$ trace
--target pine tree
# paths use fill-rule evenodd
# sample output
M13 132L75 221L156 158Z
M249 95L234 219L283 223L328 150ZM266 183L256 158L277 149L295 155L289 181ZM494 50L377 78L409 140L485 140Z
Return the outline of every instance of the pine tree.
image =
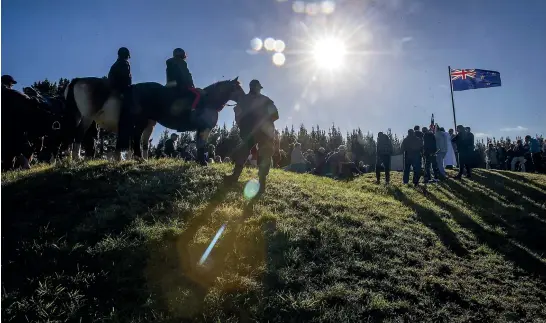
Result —
M56 95L63 97L64 97L64 92L66 88L69 84L70 82L68 79L64 78L60 78L57 84L57 90Z
M165 143L169 138L169 131L168 129L164 129L158 142L156 150L156 157L160 157L163 154L164 150Z
M223 158L228 155L230 151L234 150L234 147L230 147L228 138L229 136L229 131L227 128L226 124L224 123L222 128L219 131L219 136L216 147L216 154L222 157Z
M220 135L220 128L217 126L215 126L211 131L207 140L207 142L209 145L213 144L211 145L217 146Z
M32 87L38 91L41 95L46 96L54 96L57 94L58 90L57 83L54 83L50 82L47 78L45 80L36 82L33 83Z

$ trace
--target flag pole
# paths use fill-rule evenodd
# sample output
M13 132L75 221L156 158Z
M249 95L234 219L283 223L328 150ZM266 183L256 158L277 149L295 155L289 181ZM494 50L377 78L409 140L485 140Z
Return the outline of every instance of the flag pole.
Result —
M449 79L450 83L451 97L452 107L454 123L454 131L457 132L457 125L456 120L455 109L453 93L453 88L451 76L451 68L452 67L448 66Z

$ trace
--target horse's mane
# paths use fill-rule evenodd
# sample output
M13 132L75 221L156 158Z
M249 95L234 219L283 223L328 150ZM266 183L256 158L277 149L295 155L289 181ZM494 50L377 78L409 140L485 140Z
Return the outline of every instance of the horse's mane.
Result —
M225 83L232 82L232 80L221 80L223 81L218 81L208 86L203 89L205 91L209 90L217 86ZM239 84L240 86L240 82L237 81Z

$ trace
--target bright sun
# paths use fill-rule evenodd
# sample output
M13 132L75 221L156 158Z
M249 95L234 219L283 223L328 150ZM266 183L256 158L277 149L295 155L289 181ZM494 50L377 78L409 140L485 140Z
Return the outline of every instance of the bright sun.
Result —
M346 51L345 44L341 40L333 38L326 38L317 41L313 49L313 55L316 62L319 68L328 69L334 69L338 68L343 65L345 59Z

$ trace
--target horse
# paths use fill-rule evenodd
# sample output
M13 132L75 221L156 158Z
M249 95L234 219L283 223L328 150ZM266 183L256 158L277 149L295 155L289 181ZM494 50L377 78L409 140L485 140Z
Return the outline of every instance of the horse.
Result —
M14 157L24 156L29 161L35 152L42 151L44 137L46 137L50 143L53 153L57 153L59 147L69 138L66 135L70 128L70 121L61 114L55 114L40 106L39 102L18 91L2 87L2 111L3 117L7 122L2 123L2 169L12 169Z
M79 134L76 138L73 153L79 155L79 145L86 129L94 119L101 128L119 135L121 130L131 134L131 140L135 157L147 159L148 155L148 142L156 123L178 131L197 131L198 148L202 151L199 161L205 165L204 147L211 129L216 125L219 113L229 100L236 101L245 93L237 79L220 81L208 86L202 90L203 94L198 100L196 108L191 109L195 99L191 91L186 95L179 93L177 88L170 87L154 82L137 83L131 86L130 102L133 126L129 129L118 129L121 106L121 96L111 89L106 79L93 77L73 79L65 90L65 96L68 106L76 107L81 116L81 122L79 126ZM116 150L116 159L120 160L121 152L118 139ZM144 157L141 150L141 145L144 150Z

